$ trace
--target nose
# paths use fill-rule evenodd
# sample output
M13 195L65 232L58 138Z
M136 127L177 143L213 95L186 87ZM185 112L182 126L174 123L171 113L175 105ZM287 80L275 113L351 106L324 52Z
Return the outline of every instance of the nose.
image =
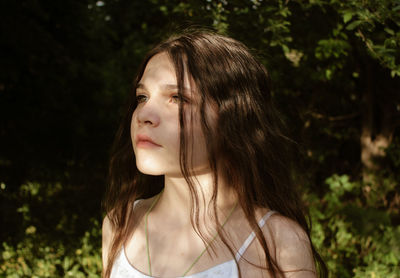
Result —
M156 103L154 103L149 100L145 103L139 105L135 110L138 124L141 125L149 125L155 127L159 125L160 121L159 109L157 107Z

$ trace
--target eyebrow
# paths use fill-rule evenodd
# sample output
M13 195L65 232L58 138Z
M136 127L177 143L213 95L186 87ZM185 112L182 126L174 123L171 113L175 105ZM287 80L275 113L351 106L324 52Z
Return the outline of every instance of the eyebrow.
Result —
M175 84L165 84L160 87L164 90L177 90L178 88L179 87ZM147 90L145 85L143 83L139 83L136 87L136 89L142 89ZM186 92L190 92L191 90L189 88L185 87L182 89Z

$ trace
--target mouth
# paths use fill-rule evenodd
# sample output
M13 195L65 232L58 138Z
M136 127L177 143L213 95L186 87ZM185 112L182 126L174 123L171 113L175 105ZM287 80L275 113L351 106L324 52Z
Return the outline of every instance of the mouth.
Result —
M156 147L160 147L162 146L156 143L149 137L148 136L139 134L139 135L136 136L136 147L147 148Z

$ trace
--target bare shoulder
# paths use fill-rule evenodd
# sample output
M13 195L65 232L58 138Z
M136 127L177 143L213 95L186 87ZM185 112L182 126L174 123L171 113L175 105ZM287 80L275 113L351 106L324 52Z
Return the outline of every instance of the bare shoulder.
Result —
M112 219L113 215L113 210L104 217L102 227L102 253L103 267L105 268L108 260L108 256L112 242L116 232ZM128 207L135 211L133 218L128 220L134 225L144 214L147 209L152 202L153 198L148 198L150 199L145 199L137 200ZM127 217L129 217L133 214L127 213Z
M316 277L315 272L315 267L313 255L309 238L307 234L301 226L295 221L289 218L276 213L275 212L268 220L262 230L263 230L265 237L270 239L271 244L274 251L274 256L277 263L285 274L285 277Z
M267 220L263 230L267 234L265 235L271 236L274 241L278 244L283 244L284 242L288 242L292 244L295 243L305 243L309 245L309 239L306 233L302 227L295 221L287 217L283 216L278 213L275 213Z
M114 235L114 231L112 223L110 219L109 215L106 215L103 220L102 229L102 253L103 269L105 269L107 264L108 256L109 251L111 242Z
M105 240L107 243L112 238L113 234L113 229L112 224L110 218L111 217L107 214L104 218L103 220L102 227L102 240L104 244Z

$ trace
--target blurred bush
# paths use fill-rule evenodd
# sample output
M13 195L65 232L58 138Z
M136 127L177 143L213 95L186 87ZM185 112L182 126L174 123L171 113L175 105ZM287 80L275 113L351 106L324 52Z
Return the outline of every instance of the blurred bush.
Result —
M400 226L392 224L392 218L399 214L397 209L393 211L385 209L388 203L385 197L389 197L394 191L397 182L390 178L382 178L379 190L364 191L368 187L359 182L350 180L349 176L336 174L326 179L326 184L330 188L321 198L312 193L308 197L310 204L310 212L313 223L312 238L323 256L333 277L372 277L400 277Z
M35 226L29 226L26 230L26 236L14 246L4 242L2 244L3 249L2 254L0 272L0 276L13 278L22 277L100 277L102 263L99 244L101 240L99 222L93 219L93 228L85 233L83 237L77 240L77 244L68 245L63 242L49 242L44 235L37 234Z
M313 221L313 239L328 264L332 277L399 277L400 213L400 142L399 138L400 114L400 4L399 0L367 1L363 0L253 1L183 1L179 0L121 1L74 0L62 1L0 1L0 52L4 54L0 62L0 277L99 277L101 265L100 252L100 204L106 181L108 153L133 76L143 56L151 46L172 32L192 25L209 27L238 39L250 47L267 67L274 85L273 96L291 131L290 136L300 143L307 165L303 175L308 183L303 186ZM362 153L378 153L377 171L368 181L362 177L371 161L361 161ZM388 147L381 153L380 147Z
M21 186L18 191L7 195L7 200L3 194L3 199L18 206L15 214L9 214L20 227L14 234L8 234L5 240L1 242L0 277L100 277L102 264L101 259L101 227L99 219L91 216L89 210L78 217L76 209L71 208L64 198L68 191L59 184L45 186L37 183L28 183ZM6 189L6 185L2 183L2 190Z

